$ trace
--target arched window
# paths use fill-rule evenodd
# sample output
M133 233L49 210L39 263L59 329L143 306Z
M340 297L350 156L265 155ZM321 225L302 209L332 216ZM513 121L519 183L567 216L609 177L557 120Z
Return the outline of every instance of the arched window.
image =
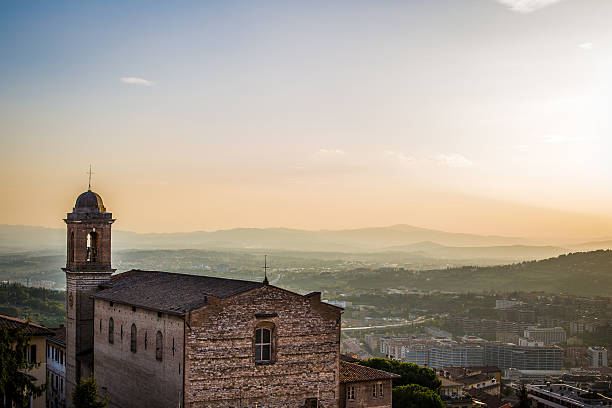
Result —
M135 353L137 350L137 332L136 325L134 324L132 324L131 329L131 335L130 350Z
M98 246L97 239L97 234L94 230L87 235L87 261L90 262L96 262L97 258L97 250Z
M258 327L255 331L255 362L260 363L271 362L273 359L273 340L272 336L273 332L273 327Z
M113 344L114 342L114 321L112 317L109 320L108 343Z
M162 360L163 352L163 336L160 330L156 334L156 358L159 362L160 361Z

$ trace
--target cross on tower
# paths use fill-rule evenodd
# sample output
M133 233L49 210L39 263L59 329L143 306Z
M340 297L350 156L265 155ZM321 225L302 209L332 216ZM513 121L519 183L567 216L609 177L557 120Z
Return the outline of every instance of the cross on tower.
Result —
M93 173L91 167L91 163L89 166L89 171L85 174L88 174L88 189L90 192L91 188L91 175L96 173Z
M266 285L270 284L269 283L267 276L267 271L269 268L267 265L267 255L264 255L264 268L263 266L264 271L264 275L265 275L263 283Z

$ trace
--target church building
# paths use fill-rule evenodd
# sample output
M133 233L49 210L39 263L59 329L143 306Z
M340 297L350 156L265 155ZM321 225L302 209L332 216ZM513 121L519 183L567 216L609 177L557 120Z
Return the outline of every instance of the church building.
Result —
M111 227L114 221L99 195L89 190L79 196L72 212L66 216L67 232L66 288L66 405L71 406L70 395L78 378L92 375L97 379L100 392L109 396L109 406L118 408L139 407L213 407L234 408L255 407L286 408L311 407L332 408L340 405L340 348L341 308L322 302L319 292L301 295L270 285L267 280L257 282L154 271L133 270L116 274L111 265Z

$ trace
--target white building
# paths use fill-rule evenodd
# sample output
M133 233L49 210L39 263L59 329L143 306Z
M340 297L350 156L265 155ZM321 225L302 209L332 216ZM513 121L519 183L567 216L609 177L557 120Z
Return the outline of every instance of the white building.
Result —
M564 343L566 340L566 331L561 327L548 328L534 327L528 327L524 332L524 337L531 341L542 342L546 345L551 345L559 343Z
M591 361L591 367L605 367L608 365L607 356L607 349L603 347L594 347L596 346L588 348L589 357Z

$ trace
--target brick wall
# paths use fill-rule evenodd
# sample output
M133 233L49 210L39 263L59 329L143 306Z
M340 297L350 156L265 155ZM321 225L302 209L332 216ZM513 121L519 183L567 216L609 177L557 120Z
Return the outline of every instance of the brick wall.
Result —
M190 313L186 319L186 375L185 394L187 407L252 407L256 403L267 408L303 407L307 398L319 398L319 407L324 408L336 408L339 402L339 376L340 310L321 303L318 296L308 298L271 286L265 286L225 300L220 300L209 296L209 305ZM272 364L257 365L254 360L254 331L259 324L274 325L275 360Z

